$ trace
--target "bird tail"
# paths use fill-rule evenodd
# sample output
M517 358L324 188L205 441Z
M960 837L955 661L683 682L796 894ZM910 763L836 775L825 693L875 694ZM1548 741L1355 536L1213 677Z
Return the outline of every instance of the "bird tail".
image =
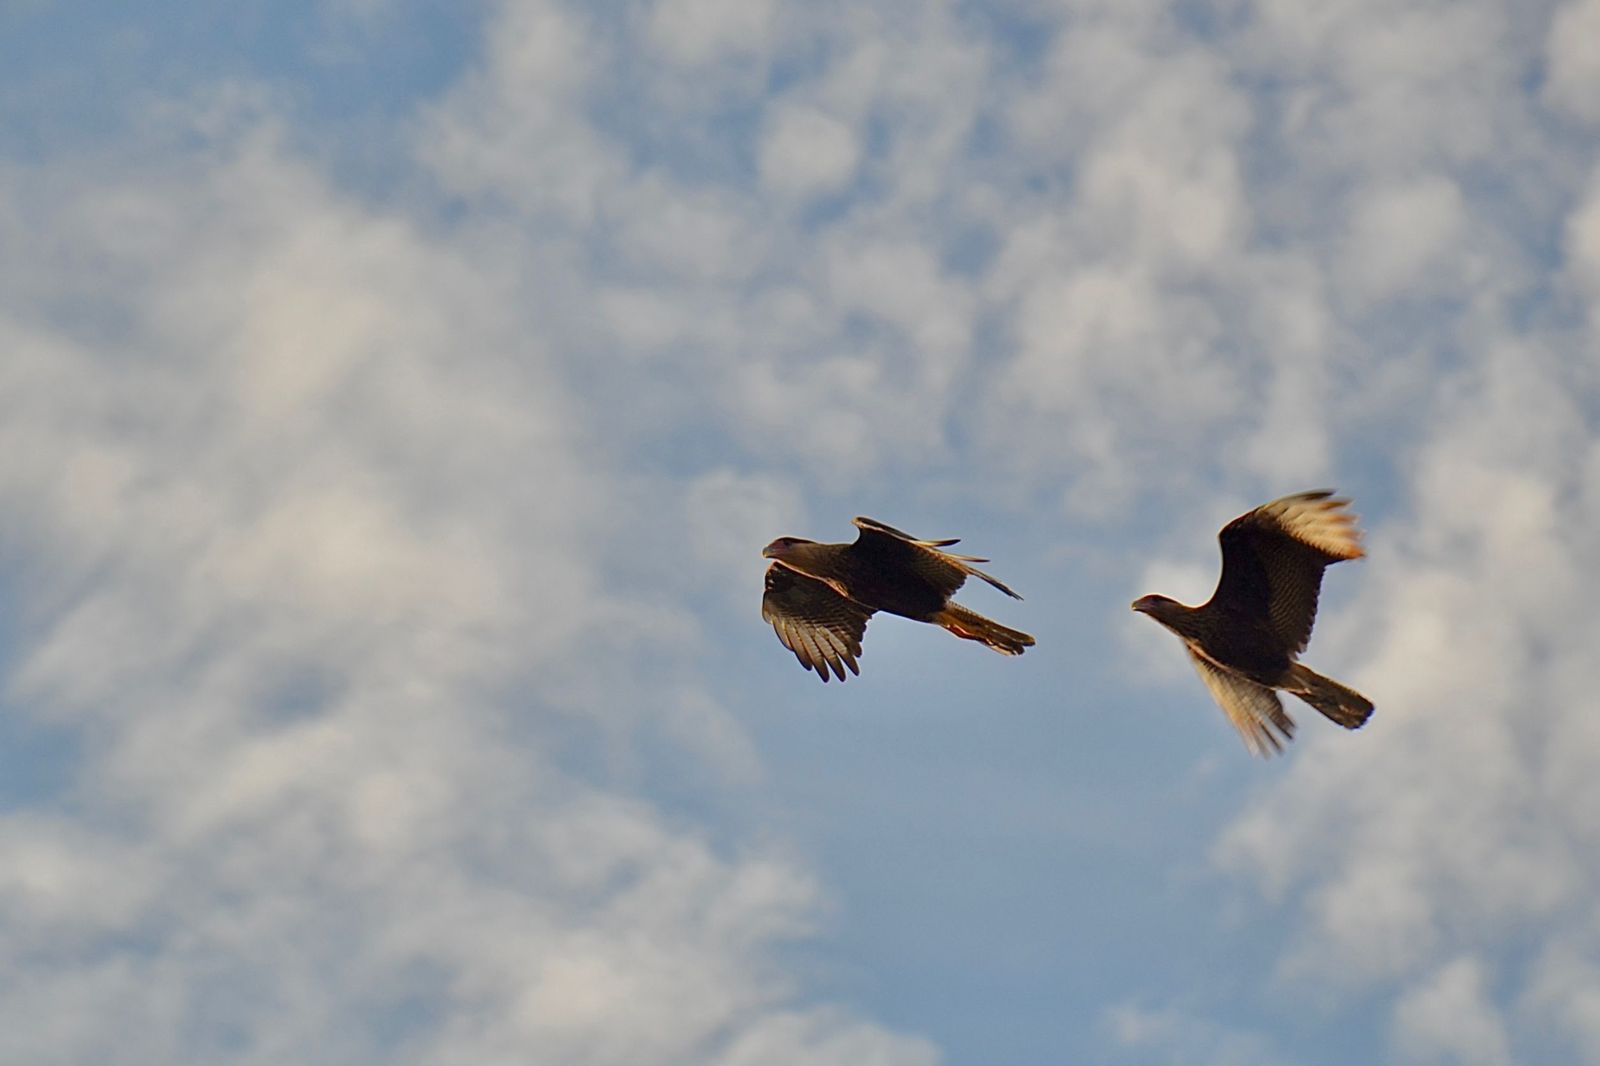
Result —
M1298 663L1290 666L1289 681L1284 690L1297 696L1335 723L1348 729L1357 729L1366 722L1375 709L1372 702L1357 692Z
M949 603L933 617L932 621L959 637L979 641L1001 654L1020 655L1026 648L1036 644L1034 638L1026 633L1006 627L957 604Z

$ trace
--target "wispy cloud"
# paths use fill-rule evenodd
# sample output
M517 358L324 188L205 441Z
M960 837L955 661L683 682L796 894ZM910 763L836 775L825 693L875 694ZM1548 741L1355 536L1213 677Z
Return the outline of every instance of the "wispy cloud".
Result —
M354 202L287 147L269 113L194 150L173 146L178 173L152 166L59 184L49 171L11 177L9 197L40 209L8 215L6 248L32 251L36 282L5 311L3 504L14 515L6 549L25 558L35 624L18 639L11 710L76 731L84 748L64 790L0 817L8 958L4 1047L15 1060L527 1062L752 1061L929 1063L930 1048L837 1011L811 1011L772 959L773 949L809 930L820 901L815 880L777 847L720 848L646 803L568 770L563 708L609 657L676 652L697 638L691 620L618 587L603 570L606 520L627 483L602 461L540 326L475 243ZM655 686L662 709L689 750L752 758L713 705L674 719L670 686ZM774 486L765 505L742 496L727 519L749 537L794 505ZM716 513L729 488L710 478L699 502ZM639 693L621 678L606 705Z
M1592 156L1595 3L1350 2L798 5L692 0L613 5L514 0L483 7L481 48L365 145L316 112L316 91L234 71L127 108L122 133L0 166L0 563L18 622L4 629L8 716L71 739L61 780L0 813L0 939L17 962L0 975L0 1045L18 1060L189 1061L935 1063L941 1049L875 1019L898 957L860 980L791 958L853 877L883 878L855 915L912 913L952 866L840 854L934 809L1010 861L1065 854L1064 912L1170 873L1171 856L1221 828L1206 904L1244 906L1271 935L1230 987L1317 987L1335 1025L1347 1004L1392 1003L1367 1036L1396 1055L1493 1064L1556 1047L1597 1059L1595 719L1589 689L1600 477L1594 351L1600 339L1600 187ZM1126 735L1089 813L1053 808L1071 783L1038 753L1089 750L1167 690L1214 714L1169 640L1130 626L1121 589L1205 596L1220 522L1273 494L1328 483L1353 492L1371 527L1369 560L1334 571L1311 661L1375 696L1378 716L1355 737L1310 728L1253 792L1204 791L1211 809L1147 848L1121 843L1115 871L1083 858L1061 824L1092 819L1097 839L1153 841L1159 829L1125 821L1153 794L1150 727ZM961 691L939 692L940 644L892 691L863 677L804 726L879 755L852 764L819 743L805 794L838 802L810 855L765 786L791 752L758 741L787 700L745 653L758 642L792 673L756 616L760 543L783 532L828 537L883 500L1000 548L1045 625L1038 653ZM1201 989L1166 1000L1184 969L1103 979L1104 962L1063 950L1062 968L1096 966L1085 1044L1152 1061L1282 1062L1280 1033L1220 1023ZM406 4L332 4L342 39L395 31ZM1048 876L994 858L966 863L974 885ZM906 1029L954 1030L956 1011L887 1009ZM960 965L978 983L1017 945L983 942ZM347 177L341 152L382 157L380 189ZM980 706L985 749L942 729ZM915 935L996 926L943 911ZM1115 603L1073 601L1052 584L1118 590ZM1038 914L1016 915L1017 938L1043 954ZM916 722L915 741L866 729ZM974 1005L972 1030L1005 1012Z

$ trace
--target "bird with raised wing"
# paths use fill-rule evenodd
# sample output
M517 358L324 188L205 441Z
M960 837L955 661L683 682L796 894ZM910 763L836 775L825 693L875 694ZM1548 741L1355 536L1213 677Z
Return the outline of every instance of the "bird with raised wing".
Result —
M1349 502L1325 490L1289 495L1263 505L1229 522L1219 534L1223 562L1220 580L1210 600L1194 608L1160 595L1147 595L1133 602L1132 609L1150 616L1182 639L1200 676L1252 752L1266 757L1280 750L1293 736L1295 724L1283 707L1278 691L1294 694L1334 722L1350 730L1363 726L1374 710L1368 698L1296 661L1311 636L1324 569L1334 563L1364 556L1355 515L1346 509Z
M843 682L847 670L859 675L858 659L868 619L879 611L941 626L957 636L978 641L1002 654L1017 655L1036 642L1033 637L986 618L950 600L968 577L977 577L1017 600L1022 598L996 579L972 566L989 560L945 551L958 540L921 540L870 518L856 517L852 523L860 530L854 543L824 544L796 537L779 537L764 548L762 555L774 561L766 574L761 614L805 669L815 670L825 683L831 673Z

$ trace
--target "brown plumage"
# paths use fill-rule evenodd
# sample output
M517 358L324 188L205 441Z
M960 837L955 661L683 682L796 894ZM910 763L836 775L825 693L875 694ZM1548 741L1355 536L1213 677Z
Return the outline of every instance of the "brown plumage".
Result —
M958 636L979 641L1003 654L1016 655L1035 643L1033 637L991 621L949 600L970 575L1017 599L1021 598L1007 586L970 565L988 560L943 551L958 540L921 540L871 519L857 516L853 521L860 531L854 544L823 544L794 537L779 538L763 549L763 556L775 560L766 575L761 614L805 668L816 671L825 683L831 672L843 682L847 670L857 674L862 639L868 619L879 611L938 625Z
M1308 642L1315 617L1323 572L1332 563L1364 556L1355 515L1344 509L1350 501L1333 497L1328 490L1284 496L1232 520L1219 533L1223 562L1221 577L1211 600L1198 607L1188 607L1159 594L1142 597L1131 606L1180 635L1201 677L1252 753L1271 756L1292 738L1296 726L1282 706L1277 690L1296 695L1334 722L1351 730L1363 725L1374 709L1367 698L1295 661Z

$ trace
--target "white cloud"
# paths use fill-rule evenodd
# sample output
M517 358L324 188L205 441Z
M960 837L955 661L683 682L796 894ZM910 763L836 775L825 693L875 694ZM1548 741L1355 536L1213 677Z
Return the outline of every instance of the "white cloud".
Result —
M1589 312L1589 324L1592 332L1600 334L1600 170L1590 177L1586 196L1566 222L1565 232L1567 260L1573 279L1585 297Z
M1067 472L1075 479L1066 507L1080 516L1113 515L1198 449L1234 450L1239 437L1283 423L1282 411L1317 373L1305 365L1327 356L1319 273L1311 263L1288 272L1282 250L1256 243L1263 213L1246 192L1245 151L1258 104L1235 86L1218 53L1178 34L1171 20L1144 9L1090 12L1053 42L1041 84L1024 86L1005 110L1008 131L1025 158L1041 163L1033 175L1063 187L1046 198L1022 197L995 214L1001 246L986 279L986 292L1012 332L1015 354L1000 382L991 442L1000 457L1024 454L1023 442L1049 439L1052 473ZM1273 450L1263 443L1249 450L1274 472L1290 465L1314 466L1322 460L1316 414L1301 410L1305 447ZM1289 351L1280 356L1277 333L1292 329ZM1301 365L1279 372L1285 355Z
M833 300L847 314L868 315L889 322L904 335L912 351L901 372L905 378L926 380L931 395L942 395L948 385L949 371L968 354L975 302L969 288L961 282L944 278L935 254L923 244L899 240L860 239L853 237L835 239L828 249L827 272Z
M418 154L447 188L463 196L486 196L541 220L582 226L591 223L627 168L616 147L588 122L583 110L584 93L607 68L609 45L585 25L581 18L556 0L521 0L497 6L484 35L489 50L485 61L424 112L417 134Z
M1528 20L1513 17L1514 7L1486 0L1463 3L1416 2L1398 7L1361 0L1329 5L1303 0L1269 0L1255 7L1259 17L1244 32L1243 64L1289 74L1290 94L1281 114L1285 133L1299 142L1299 150L1332 172L1402 175L1443 159L1458 162L1485 158L1523 140L1522 133L1500 126L1523 102L1517 87L1516 61L1534 42L1523 40Z
M649 17L650 40L675 62L689 66L699 66L733 54L762 51L769 43L777 16L777 6L774 0L658 0Z
M1585 607L1584 578L1597 563L1570 491L1592 432L1563 386L1566 363L1536 348L1510 347L1486 353L1466 395L1449 403L1418 463L1411 494L1416 511L1404 522L1371 531L1372 554L1348 639L1368 652L1344 668L1338 645L1313 644L1314 659L1374 697L1379 711L1360 735L1308 735L1304 759L1229 829L1219 854L1226 865L1254 875L1272 898L1300 899L1306 924L1285 971L1327 986L1396 982L1405 992L1396 1037L1416 1049L1438 1041L1452 1010L1479 993L1471 971L1454 966L1452 953L1469 944L1493 952L1535 927L1552 944L1565 935L1595 886L1573 843L1594 836L1593 806L1553 790L1554 783L1594 777L1594 757L1570 744L1588 710L1562 679L1597 638ZM1481 1043L1482 1061L1508 1061L1504 1037Z
M27 961L0 975L0 1057L19 1061L192 1062L374 1061L442 1063L708 1061L932 1063L933 1048L842 1012L810 1008L773 949L812 930L820 888L777 844L719 846L611 785L558 769L572 745L630 736L646 714L693 759L753 775L756 761L740 728L682 672L639 677L623 663L676 656L698 640L693 620L608 571L608 525L627 483L589 447L587 417L547 348L552 330L498 272L515 239L433 231L345 199L266 127L186 152L180 177L138 167L61 184L41 172L29 191L47 210L5 214L6 249L29 248L39 281L0 312L9 355L0 368L0 438L13 458L0 476L0 504L29 520L8 532L8 550L29 559L37 625L19 638L8 706L84 737L64 802L0 815L7 957ZM795 506L781 485L708 475L695 499L743 538ZM114 347L57 310L90 305L117 317ZM125 271L141 280L126 296L107 282ZM726 539L702 547L720 560L731 550ZM109 212L140 226L106 226Z
M1591 934L1551 946L1534 965L1528 991L1521 1004L1535 1024L1547 1031L1557 1033L1575 1049L1583 1062L1600 1062L1600 967L1595 964L1595 937Z
M771 240L756 220L747 216L738 203L725 195L673 186L654 175L646 175L628 185L625 198L608 205L616 247L628 257L629 263L658 279L683 278L689 280L739 280L749 275L762 260Z
M81 950L99 937L126 927L129 921L151 903L158 872L143 852L116 836L96 833L82 826L54 824L50 819L17 815L0 823L0 855L5 856L0 892L15 920L12 942L26 951L45 950L66 941Z
M1319 415L1320 399L1329 390L1327 371L1318 361L1297 359L1288 354L1279 360L1264 399L1266 411L1254 438L1249 441L1243 458L1266 484L1284 486L1326 483L1331 462L1331 429Z
M761 148L759 165L763 186L777 195L804 199L836 191L852 179L860 163L862 152L859 135L849 124L818 109L806 107L789 107L778 110L769 120Z
M1049 439L1051 460L1083 472L1074 509L1105 514L1125 504L1130 492L1128 457L1182 450L1234 416L1246 396L1239 366L1214 357L1223 327L1207 300L1165 291L1146 271L1096 265L1060 273L1042 271L1028 280L1015 312L1017 353L998 383L1001 402L990 409L994 446L1032 467L1037 461L1030 442Z
M1424 1061L1442 1061L1471 1066L1499 1066L1513 1062L1506 1027L1490 997L1483 965L1477 959L1463 957L1444 965L1427 982L1407 994L1394 1008L1398 1045L1409 1057Z
M1589 123L1600 121L1600 57L1590 45L1600 34L1600 3L1595 0L1572 0L1558 9L1550 22L1546 46L1546 69L1544 97L1548 102Z
M739 1037L715 1060L716 1066L762 1066L779 1060L797 1066L932 1066L942 1060L935 1047L925 1042L889 1035L880 1030L825 1012L815 1012L771 1015Z
M935 1047L813 1000L776 949L809 932L823 890L783 847L710 832L628 796L663 761L682 760L673 788L737 791L763 776L750 736L701 671L734 613L771 649L754 616L762 541L807 530L811 504L885 489L1072 513L1039 535L1069 559L1088 529L1156 529L1093 558L1192 603L1210 592L1220 521L1275 493L1327 482L1381 499L1368 562L1340 570L1309 661L1376 697L1379 716L1356 736L1311 724L1216 850L1288 928L1277 974L1315 982L1323 1009L1384 996L1395 1046L1419 1057L1520 1056L1544 1023L1594 1059L1590 852L1599 847L1589 603L1600 495L1592 377L1560 296L1600 293L1600 200L1522 81L1547 56L1546 100L1586 122L1586 65L1571 43L1593 4L1545 5L1270 1L1212 9L1203 33L1162 2L839 7L671 0L624 9L521 0L490 8L482 59L417 115L382 208L297 156L273 95L231 85L186 118L186 137L82 165L0 170L0 490L7 550L28 576L8 703L84 746L60 796L0 818L4 942L27 956L0 999L0 1052L104 1061L495 1061L934 1062ZM1119 1007L1107 1018L1132 1056L1278 1062L1272 1043L1185 1009ZM1117 602L1134 664L1211 714L1178 646ZM1488 1004L1472 1050L1455 1045L1450 1019ZM1554 292L1542 237L1557 232L1571 289Z
M1143 1060L1198 1066L1290 1066L1296 1059L1262 1034L1168 1008L1149 1008L1133 1004L1121 1004L1106 1011L1102 1023L1118 1050L1152 1056Z
M1081 190L1083 218L1095 243L1118 242L1148 260L1159 260L1170 269L1181 272L1192 264L1202 267L1235 250L1249 221L1242 194L1234 142L1241 134L1248 109L1211 62L1186 56L1162 64L1154 54L1144 58L1158 73L1140 87L1133 106L1122 108L1082 164Z
M733 573L743 564L750 564L761 546L784 532L791 532L803 522L804 511L793 485L758 475L748 475L724 468L705 473L690 482L684 501L684 521L693 554L706 563L705 575ZM738 594L742 601L750 599L742 588Z
M1443 284L1427 275L1443 270L1460 256L1459 244L1465 221L1465 208L1459 191L1450 180L1432 176L1369 191L1357 204L1344 247L1340 269L1341 284L1361 302L1379 301L1403 294L1416 295L1445 288L1454 277Z

